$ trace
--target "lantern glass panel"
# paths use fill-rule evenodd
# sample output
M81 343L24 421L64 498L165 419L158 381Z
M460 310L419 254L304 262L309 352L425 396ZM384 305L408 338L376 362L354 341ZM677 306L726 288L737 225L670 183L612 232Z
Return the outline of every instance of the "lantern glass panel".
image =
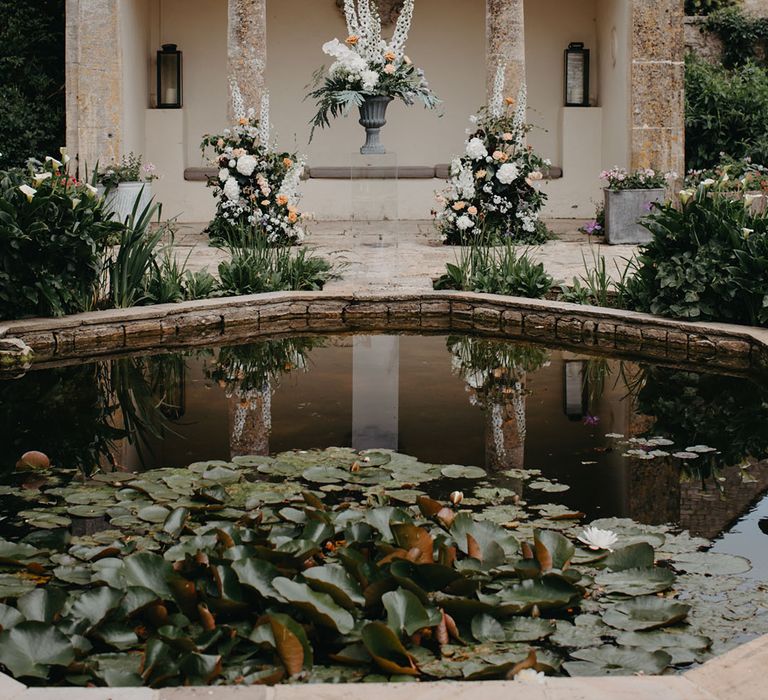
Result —
M176 45L164 45L163 50L158 52L157 56L158 86L157 102L159 108L180 108L182 103L181 60L182 56L181 52L176 50Z
M571 43L565 53L565 100L566 106L589 106L589 67L590 51L583 48L583 43Z

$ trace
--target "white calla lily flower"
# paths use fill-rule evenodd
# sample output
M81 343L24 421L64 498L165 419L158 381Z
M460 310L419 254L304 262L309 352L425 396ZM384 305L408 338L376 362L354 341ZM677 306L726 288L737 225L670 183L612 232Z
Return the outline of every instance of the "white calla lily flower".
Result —
M30 203L37 192L37 190L28 185L20 185L19 189L27 198Z

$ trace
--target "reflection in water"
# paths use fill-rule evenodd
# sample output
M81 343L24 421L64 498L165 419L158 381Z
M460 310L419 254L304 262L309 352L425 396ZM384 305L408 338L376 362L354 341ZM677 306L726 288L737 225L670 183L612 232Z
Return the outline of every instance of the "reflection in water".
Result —
M194 461L287 450L362 445L358 440L391 441L393 446L428 463L484 464L502 480L507 469L534 468L572 488L557 500L592 517L621 515L651 524L673 522L709 538L727 530L768 491L768 468L756 463L768 454L768 391L749 380L618 361L481 338L359 337L284 339L186 354L124 359L32 372L20 379L0 382L0 460L4 469L11 469L22 452L33 449L45 451L58 465L83 469L183 466ZM649 460L630 455L608 433L623 434L627 439L660 436L675 442L669 453L698 445L710 445L718 451L687 460L669 456ZM756 518L743 527L764 539ZM552 499L545 493L525 496L543 503Z

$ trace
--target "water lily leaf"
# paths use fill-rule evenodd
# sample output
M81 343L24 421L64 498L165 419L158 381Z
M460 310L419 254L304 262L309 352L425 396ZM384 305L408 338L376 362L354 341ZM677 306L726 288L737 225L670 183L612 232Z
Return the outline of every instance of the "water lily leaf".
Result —
M0 538L0 564L20 565L25 561L37 556L42 553L38 548L28 544L11 542L7 540Z
M171 596L171 591L167 582L173 571L169 563L160 555L150 552L140 552L129 556L124 559L125 579L130 586L141 586L157 593L162 596Z
M37 583L33 580L24 577L24 573L0 573L0 600L10 598L16 598L25 594L37 587Z
M390 527L397 545L407 551L416 549L420 552L416 561L420 563L432 563L434 560L434 544L433 539L427 530L408 523L392 523Z
M32 526L37 528L50 529L65 527L69 527L72 523L71 519L63 515L49 511L28 510L18 512L18 517L24 519Z
M191 653L184 657L179 665L179 669L185 681L185 684L192 685L208 685L221 674L222 664L222 657L218 655Z
M674 624L685 619L690 611L689 605L652 596L647 596L620 603L614 606L605 612L602 619L608 626L627 631L635 631L656 629Z
M106 515L107 509L105 505L81 505L70 507L66 509L67 514L75 517L88 519L91 518L100 518Z
M542 571L546 572L552 569L566 569L575 551L575 547L569 540L559 533L550 531L534 530L534 550L535 556L541 567Z
M436 609L426 609L417 596L412 591L401 589L385 593L381 598L387 614L387 625L396 632L400 633L405 632L409 637L421 629L438 625L442 617Z
M365 600L358 583L350 576L341 564L327 564L326 565L313 567L303 572L304 579L314 589L330 595L336 603L349 610L353 610L358 606L365 606Z
M668 569L656 568L650 569L630 569L614 572L602 572L595 578L595 582L610 594L620 594L628 596L639 596L662 592L669 589L675 582L675 574Z
M163 531L175 539L179 537L185 526L189 518L190 513L189 509L182 507L177 507L168 514L163 524Z
M414 659L408 653L394 632L386 625L380 622L371 622L362 629L361 635L363 643L374 661L386 674L418 676L418 671Z
M262 597L269 598L280 598L279 594L272 585L272 581L279 575L277 568L270 563L259 559L250 558L236 561L232 564L232 568L237 575L240 583L257 591Z
M603 645L603 646L587 649L578 650L571 653L573 658L589 662L607 671L616 671L630 675L635 673L660 674L671 662L671 656L663 651L650 652L642 649L625 648ZM570 672L570 665L567 661L563 667Z
M204 471L202 475L204 480L214 482L223 485L233 484L239 481L243 476L242 472L223 466L215 466Z
M92 570L90 566L84 565L65 565L54 568L53 573L56 578L62 581L78 585L86 585L90 583L92 579Z
M507 557L514 556L519 553L519 544L516 538L504 529L493 523L486 521L476 521L468 513L460 513L455 519L451 528L451 534L454 538L460 550L466 554L469 554L467 535L471 536L478 545L483 555L495 545L499 546Z
M112 589L106 586L102 586L81 593L72 599L67 611L67 615L73 618L81 633L84 629L89 629L95 626L104 619L111 610L117 607L123 597L123 593Z
M747 558L728 554L712 552L686 552L676 555L672 560L673 567L678 570L694 574L719 575L733 575L746 573L753 567Z
M24 617L16 608L0 603L0 631L10 629L25 619Z
M486 613L482 613L472 618L471 625L471 631L472 635L477 641L482 643L491 642L499 642L506 641L506 632L500 623L493 617Z
M661 630L651 630L653 631L627 632L619 634L617 638L617 643L626 647L640 647L651 650L663 649L674 656L674 650L680 648L695 652L703 652L710 648L712 641L709 637L684 632Z
M581 590L560 576L549 574L537 580L528 579L514 585L505 587L495 596L499 611L503 614L520 614L530 611L535 605L541 610L571 605L581 597Z
M540 480L533 481L527 484L528 487L534 490L538 490L547 493L555 493L567 491L571 488L565 484L556 483L547 479L538 479Z
M444 477L454 479L480 479L487 476L487 472L482 468L471 466L453 465L449 465L441 468L441 473Z
M17 606L19 610L27 620L31 620L49 623L53 623L62 610L67 599L67 593L59 588L51 586L45 588L39 588L29 592L17 600Z
M133 629L124 623L115 623L113 624L107 624L99 626L97 632L98 637L105 643L113 648L122 650L134 648L139 642L139 638Z
M462 575L450 567L434 563L419 564L406 560L395 560L390 567L390 573L402 586L406 586L406 582L413 583L424 591L429 592L444 590L456 582L465 579Z
M169 516L171 512L169 509L158 505L152 505L140 509L137 514L140 519L147 522L156 523L164 523Z
M576 648L591 646L602 637L613 637L617 633L605 624L598 615L583 614L576 617L573 623L563 620L557 620L555 633L550 637L550 641L559 646Z
M311 482L326 484L336 484L348 481L351 474L336 467L324 466L316 466L305 470L302 474L302 478Z
M354 628L354 620L349 612L335 603L331 596L315 591L306 584L299 583L283 577L279 577L272 580L272 585L284 599L307 614L311 618L322 625L336 630L342 634L347 634Z
M31 677L47 679L49 666L68 666L75 658L74 652L68 638L48 623L36 621L26 621L18 624L11 629L3 631L0 635L0 661L16 678Z
M312 666L312 650L303 627L288 616L272 612L269 616L269 622L274 639L277 653L289 676L294 676L301 672L303 668Z
M139 672L141 661L141 655L134 654L110 653L91 655L89 660L96 664L95 675L100 678L110 687L138 687L144 684Z
M553 634L556 628L553 621L539 618L519 617L514 617L506 621L502 625L505 635L505 640L509 642L534 642L545 638Z
M633 569L653 568L654 564L654 550L652 546L645 542L640 542L635 544L620 548L609 553L602 563L611 571L618 572Z
M403 510L389 506L385 506L368 510L365 514L365 522L380 532L383 536L385 541L391 542L395 539L391 529L390 523L412 523L413 519Z

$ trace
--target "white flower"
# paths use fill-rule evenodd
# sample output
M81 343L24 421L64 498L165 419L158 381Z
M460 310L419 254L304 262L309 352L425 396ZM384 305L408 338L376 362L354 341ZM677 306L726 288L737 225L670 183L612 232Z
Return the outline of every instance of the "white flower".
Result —
M251 176L256 168L258 162L256 158L247 154L240 157L237 162L237 171L241 174L247 177Z
M695 196L695 191L691 189L682 190L678 193L682 204L684 205L687 204L690 199Z
M37 192L38 191L26 184L20 186L19 189L27 198L30 203Z
M50 163L54 168L58 168L62 166L61 162L49 156L48 155L45 159L45 163Z
M480 138L475 137L468 142L466 148L466 154L474 160L480 160L486 158L488 154L485 144L483 142Z
M764 196L761 194L744 194L744 204L746 208L750 208L754 202L761 200Z
M604 550L613 551L612 548L618 540L617 536L613 531L605 530L590 526L585 529L582 534L578 536L578 540L593 550Z
M520 670L515 676L515 680L526 683L544 684L546 677L544 673L538 672L531 668Z
M64 147L59 148L62 159L63 164L67 164L71 159L68 155L67 151L68 150Z
M72 208L73 210L77 208L77 207L81 202L83 200L75 198L74 198L71 200L72 204Z
M461 230L468 230L474 226L474 221L466 214L456 219L456 226Z
M715 184L716 182L715 180L711 178L706 178L701 184L705 187L709 187Z
M37 187L43 182L53 176L50 172L45 172L43 173L34 174L33 179Z
M503 184L510 184L519 176L519 169L517 165L513 163L504 163L498 170L496 174L497 179Z
M223 191L224 195L228 200L233 201L237 201L240 196L240 186L235 178L229 178L224 184Z
M375 87L379 80L379 75L376 71L370 70L365 70L361 72L361 78L362 82L363 90L368 91L372 91Z
M455 491L450 494L449 498L450 502L454 505L458 505L462 502L464 498L464 494L460 491Z
M234 159L230 159L228 164L230 168L235 168L237 164L237 161Z
M98 194L98 189L94 186L90 184L85 184L85 187L88 194L91 198L96 197Z
M218 178L220 182L224 183L225 182L229 179L230 175L229 169L227 168L220 168Z

